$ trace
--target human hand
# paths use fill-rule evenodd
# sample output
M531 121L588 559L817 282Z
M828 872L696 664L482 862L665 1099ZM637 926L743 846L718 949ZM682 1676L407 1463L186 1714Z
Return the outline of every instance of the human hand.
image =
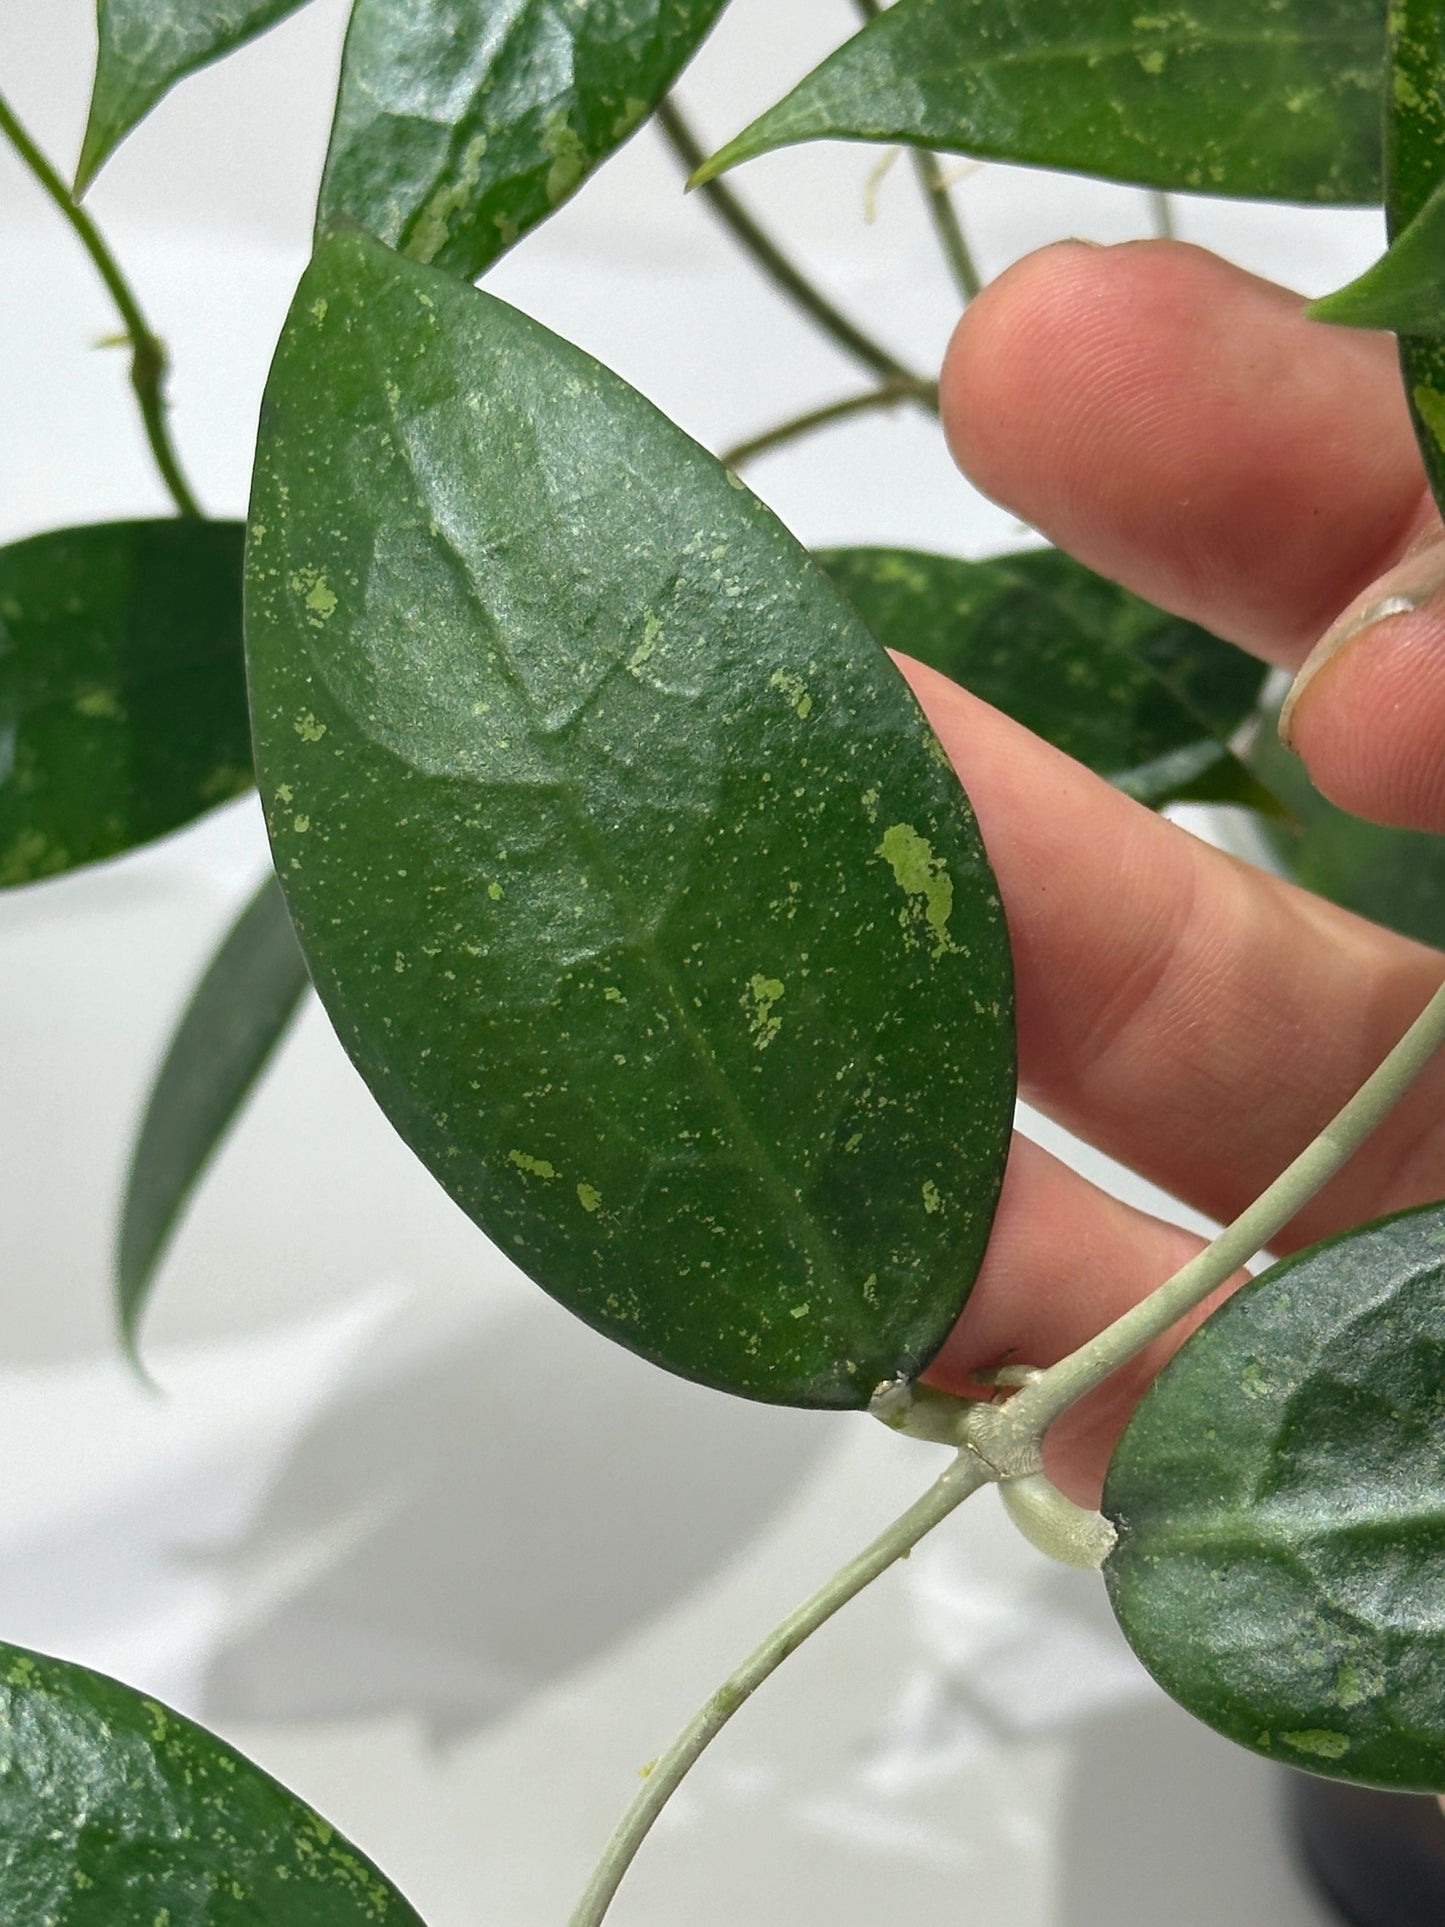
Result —
M981 487L1090 566L1294 672L1313 655L1292 714L1293 740L1318 786L1346 809L1384 821L1445 830L1445 612L1425 599L1445 582L1445 546L1407 418L1393 341L1307 322L1299 298L1189 246L1150 242L1103 250L1076 242L1041 251L999 278L964 315L943 369L943 420L957 460ZM1200 1210L1226 1221L1248 1204L1366 1078L1423 1006L1445 973L1439 953L1383 931L1207 846L1145 810L929 670L903 665L969 788L1006 902L1016 960L1021 1094L1042 1111ZM1017 1139L987 1259L965 1313L927 1376L954 1389L1007 1353L1045 1365L1079 1344L1192 1256L1200 1240L1115 1200L1026 1140ZM1359 1221L1439 1196L1445 1188L1445 1063L1435 1063L1376 1135L1274 1243L1279 1255ZM1182 1331L1140 1358L1057 1425L1045 1450L1052 1476L1073 1496L1094 1501L1118 1428ZM1361 629L1360 617L1401 604L1422 605Z

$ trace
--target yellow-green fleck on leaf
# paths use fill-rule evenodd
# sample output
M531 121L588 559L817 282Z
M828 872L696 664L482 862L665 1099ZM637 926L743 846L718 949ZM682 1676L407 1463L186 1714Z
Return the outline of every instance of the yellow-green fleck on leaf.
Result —
M0 1858L0 1919L17 1927L41 1927L42 1917L73 1927L313 1927L424 1927L420 1916L377 1867L288 1790L215 1736L164 1706L96 1672L10 1647L0 1647L0 1818L7 1848ZM63 1915L36 1912L36 1897L64 1894Z
M1104 1568L1112 1604L1128 1639L1152 1675L1186 1708L1237 1742L1291 1766L1368 1785L1425 1792L1445 1787L1445 1428L1439 1359L1445 1354L1445 1204L1432 1204L1349 1231L1291 1256L1247 1284L1189 1338L1143 1398L1114 1453L1102 1502L1120 1537Z
M241 639L241 526L177 518L65 528L0 549L0 887L21 884L113 856L172 831L250 786L250 741Z
M1010 963L1002 906L967 800L897 669L805 551L720 465L611 372L493 297L351 233L325 241L303 280L270 377L257 463L247 595L248 653L262 785L283 887L317 987L346 1046L392 1121L452 1197L537 1281L594 1326L668 1369L741 1395L802 1405L861 1407L881 1380L917 1372L947 1336L981 1259L1008 1146L1014 1092ZM339 603L318 627L290 577L321 568Z
M414 0L354 0L343 60L339 94L318 209L317 236L352 221L415 259L472 280L507 248L569 198L593 169L627 138L667 92L710 29L727 0L610 0L608 5L537 6L534 0Z
M931 953L936 960L956 948L948 929L953 907L953 885L944 861L936 855L930 843L911 824L899 823L887 828L875 854L886 860L908 901L897 916L905 931L920 935L919 926L924 923L931 934Z

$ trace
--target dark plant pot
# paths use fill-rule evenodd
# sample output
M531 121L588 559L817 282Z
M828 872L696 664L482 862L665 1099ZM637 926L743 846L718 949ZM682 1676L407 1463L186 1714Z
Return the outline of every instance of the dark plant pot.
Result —
M1445 1920L1445 1816L1433 1796L1380 1792L1304 1775L1291 1775L1287 1795L1290 1825L1307 1870L1319 1889L1352 1927L1441 1927Z

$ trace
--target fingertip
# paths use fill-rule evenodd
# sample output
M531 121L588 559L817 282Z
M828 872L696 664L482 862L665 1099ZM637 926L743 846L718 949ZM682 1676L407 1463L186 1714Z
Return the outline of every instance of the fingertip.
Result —
M1371 821L1407 829L1445 833L1445 608L1431 604L1415 611L1385 616L1347 639L1312 676L1297 699L1290 722L1290 741L1320 792L1340 808Z
M997 279L966 312L949 346L940 387L945 432L958 463L980 489L1091 566L1151 599L1283 662L1295 663L1332 614L1404 544L1424 483L1389 340L1305 320L1300 298L1185 242L1146 241L1105 248L1069 241L1030 255Z

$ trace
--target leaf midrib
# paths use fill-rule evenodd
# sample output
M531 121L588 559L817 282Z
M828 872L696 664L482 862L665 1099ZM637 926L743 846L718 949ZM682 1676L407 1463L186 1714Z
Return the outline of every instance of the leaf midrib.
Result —
M647 960L685 1038L762 1181L788 1221L799 1227L803 1249L820 1268L834 1298L846 1282L833 1252L814 1219L781 1174L743 1108L705 1033L698 1028L667 962L646 925L580 801L576 781L559 772L525 678L517 671L504 630L483 602L471 571L446 526L447 505L433 500L413 458L411 434L386 390L385 380L377 380L375 391L384 394L416 499L454 564L470 601L496 639L505 676L529 720L530 734L576 836L594 859L619 916L639 954Z

